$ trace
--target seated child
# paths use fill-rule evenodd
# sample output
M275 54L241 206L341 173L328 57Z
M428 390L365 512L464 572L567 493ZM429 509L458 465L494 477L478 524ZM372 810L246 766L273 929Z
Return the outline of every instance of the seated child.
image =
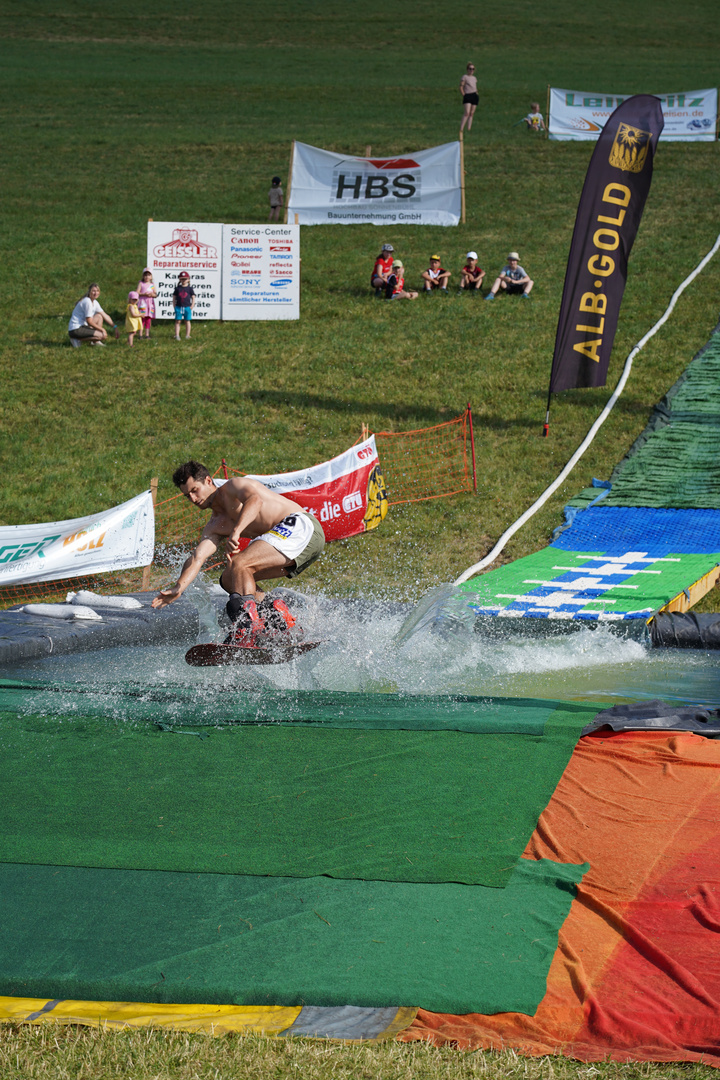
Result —
M493 283L490 291L484 300L494 300L497 293L502 290L508 294L519 294L524 298L528 298L535 282L529 276L523 267L519 265L519 252L512 251L508 254L507 263Z
M477 261L478 257L476 251L468 251L466 258L466 264L461 271L460 290L466 289L472 291L480 290L486 272L478 266Z
M430 266L422 275L425 282L424 293L431 293L435 288L447 293L447 289L448 283L451 273L443 269L440 264L440 256L436 254L430 257Z
M395 284L393 288L392 296L386 298L396 299L400 299L404 298L412 300L418 298L418 292L404 289L404 266L401 260L395 260L392 265L392 275L395 279Z
M371 286L376 290L376 296L380 296L384 292L387 298L391 298L393 286L390 284L389 279L392 274L393 257L394 247L390 244L383 244L380 254L377 257L371 275Z
M531 111L522 119L528 131L540 132L545 130L544 120L540 110L539 103L533 102L531 105Z

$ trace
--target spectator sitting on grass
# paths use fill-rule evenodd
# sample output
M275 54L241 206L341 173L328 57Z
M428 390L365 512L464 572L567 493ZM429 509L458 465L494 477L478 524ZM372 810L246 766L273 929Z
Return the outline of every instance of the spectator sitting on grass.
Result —
M87 293L78 301L73 310L68 326L68 332L72 345L79 345L85 340L91 345L106 345L107 333L103 326L103 321L115 329L115 324L109 315L103 310L98 301L100 290L98 283L91 283L88 288Z
M424 292L429 293L436 289L447 293L448 282L451 275L449 271L444 270L441 266L440 256L436 254L430 257L430 266L422 275L425 282Z
M371 286L376 290L376 296L381 296L383 292L388 299L392 296L394 285L390 284L389 279L392 274L393 256L394 249L392 245L387 243L382 245L381 253L377 256L371 276Z
M403 298L413 300L418 297L418 292L404 289L404 268L403 263L399 260L393 261L391 280L394 278L395 282L392 294L390 298L394 300Z
M533 102L531 105L531 111L522 119L529 131L541 132L545 130L543 115L541 113L539 103Z
M477 265L478 254L474 251L468 251L466 258L466 265L461 269L460 291L467 290L472 292L479 291L485 276L485 271Z
M528 298L534 284L533 280L529 277L524 268L519 265L519 256L517 252L511 251L508 256L508 262L494 282L485 300L494 300L498 291L503 290L509 294L518 293L524 298Z

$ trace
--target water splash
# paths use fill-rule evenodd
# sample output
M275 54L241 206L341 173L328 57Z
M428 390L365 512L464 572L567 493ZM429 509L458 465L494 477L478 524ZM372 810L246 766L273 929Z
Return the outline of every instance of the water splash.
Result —
M461 612L443 620L442 632L415 633L398 645L398 636L408 612L404 606L376 600L345 602L305 594L300 619L308 636L322 639L321 647L289 664L264 667L189 668L184 661L185 648L171 647L119 648L45 659L2 671L4 677L82 688L82 694L64 694L70 708L80 712L93 706L93 694L106 716L117 696L115 715L122 717L122 701L166 698L171 703L182 690L179 711L190 692L196 705L217 703L218 696L265 688L419 694L461 694L605 701L660 698L691 704L717 705L718 655L692 651L653 650L641 642L619 638L603 626L547 637L528 637L494 624L487 631L475 632L472 621ZM202 622L217 624L211 598L199 596L196 601L207 606Z

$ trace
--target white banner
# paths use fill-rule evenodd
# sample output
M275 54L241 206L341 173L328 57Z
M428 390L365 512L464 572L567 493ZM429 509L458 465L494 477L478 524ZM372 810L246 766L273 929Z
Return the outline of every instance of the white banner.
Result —
M461 169L460 142L454 142L393 158L358 158L327 151L295 141L292 165L291 187L288 197L288 220L302 225L367 223L379 225L409 224L454 226L459 224L461 212Z
M151 492L148 490L121 505L91 516L62 521L0 528L0 586L19 583L50 581L148 565L152 562L154 551L154 510Z
M548 124L549 139L558 140L596 140L612 112L631 95L621 94L592 93L551 88ZM714 141L716 137L718 91L713 89L658 95L662 105L664 125L659 141Z
M225 225L223 229L222 262L222 318L226 320L251 320L298 319L300 312L300 231L297 225Z
M148 221L147 264L152 273L158 294L156 302L157 319L174 319L173 293L181 270L187 271L195 294L195 304L192 314L193 319L221 319L221 254L223 226L218 223L189 223Z

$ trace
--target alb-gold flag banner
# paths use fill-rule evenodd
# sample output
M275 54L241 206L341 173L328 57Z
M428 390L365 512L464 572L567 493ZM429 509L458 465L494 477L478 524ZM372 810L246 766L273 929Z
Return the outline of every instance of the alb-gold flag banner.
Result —
M650 95L638 95L625 100L610 116L597 142L589 166L578 209L569 257L558 324L549 393L571 388L604 386L627 276L627 263L637 232L652 179L653 161L658 139L663 128L662 104L658 98Z

